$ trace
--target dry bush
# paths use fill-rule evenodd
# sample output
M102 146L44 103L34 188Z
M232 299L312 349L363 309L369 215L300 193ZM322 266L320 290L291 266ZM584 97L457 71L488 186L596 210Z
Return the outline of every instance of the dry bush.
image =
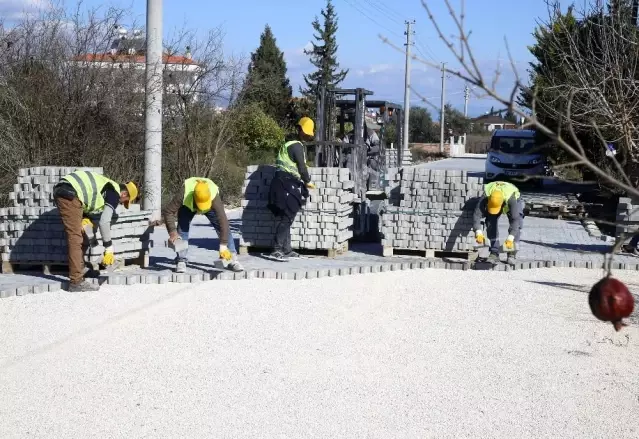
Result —
M4 172L0 182L0 191L8 193L20 167L40 165L81 166L104 166L106 175L119 180L132 179L142 185L144 169L144 64L129 62L136 55L113 57L108 53L112 43L118 36L118 24L131 23L129 11L116 8L84 10L79 6L73 14L61 8L43 11L38 17L28 17L10 28L0 26L0 170ZM232 102L234 91L238 85L242 60L223 53L223 31L215 29L203 38L197 38L193 32L181 31L163 45L170 55L184 55L188 47L200 67L192 81L185 81L180 68L189 69L189 64L165 66L163 150L164 186L169 193L187 176L195 175L213 177L228 174L217 168L227 166L225 160L218 160L223 151L233 148L230 112L218 112L215 107ZM80 60L88 54L97 55L101 65ZM176 83L189 86L175 88Z

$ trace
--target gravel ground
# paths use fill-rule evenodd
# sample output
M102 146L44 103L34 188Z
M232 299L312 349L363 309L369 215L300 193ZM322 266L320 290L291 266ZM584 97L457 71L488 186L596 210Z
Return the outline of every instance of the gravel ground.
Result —
M619 333L590 315L586 293L597 278L597 271L547 269L504 273L431 270L387 273L306 281L219 281L197 285L106 287L97 294L52 293L0 300L0 437L103 438L178 437L459 438L639 438L639 331L636 322ZM639 290L639 273L618 273L635 291Z

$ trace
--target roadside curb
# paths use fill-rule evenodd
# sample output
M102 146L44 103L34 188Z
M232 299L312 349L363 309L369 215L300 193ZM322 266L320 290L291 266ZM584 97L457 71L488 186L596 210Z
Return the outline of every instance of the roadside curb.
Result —
M129 285L148 284L158 285L172 283L199 283L213 281L227 281L261 279L290 280L309 280L329 277L333 277L413 270L439 269L468 271L472 269L469 262L450 262L439 260L425 260L410 262L388 262L338 268L303 270L249 270L237 273L225 271L204 271L188 273L142 274L128 275L116 274L101 276L87 281L102 285ZM476 269L483 271L511 271L550 268L602 269L602 265L591 261L574 261L529 261L521 262L512 267L505 264L499 264L490 268ZM66 282L54 282L44 283L40 282L32 285L23 285L18 287L0 288L0 298L59 291L65 287ZM611 268L618 270L639 271L639 258L637 264L613 263Z

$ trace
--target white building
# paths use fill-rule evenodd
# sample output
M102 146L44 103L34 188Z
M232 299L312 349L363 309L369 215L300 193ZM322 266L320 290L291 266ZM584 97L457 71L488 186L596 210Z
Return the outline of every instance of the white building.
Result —
M120 29L120 37L114 40L109 51L102 53L83 54L74 57L71 61L75 67L82 69L98 69L105 72L107 76L115 81L124 76L128 82L133 82L132 91L143 94L145 91L146 47L145 40L141 36L141 32L135 30L132 38L128 38L126 30ZM187 98L192 101L198 101L200 97L198 79L203 75L203 67L192 59L188 46L184 55L164 54L163 59L165 99L170 100L171 95L182 98Z

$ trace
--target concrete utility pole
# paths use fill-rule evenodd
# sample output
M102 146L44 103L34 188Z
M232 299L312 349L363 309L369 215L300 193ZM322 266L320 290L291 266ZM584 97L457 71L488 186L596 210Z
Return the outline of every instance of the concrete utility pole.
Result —
M410 49L413 44L411 41L411 36L413 35L412 26L415 22L414 19L412 22L406 21L407 29L405 33L407 39L405 44L406 48L405 75L404 113L403 134L403 144L401 148L400 157L402 156L404 151L408 150L409 132L409 124L410 102ZM397 164L401 167L401 162Z
M468 112L468 105L470 94L470 90L468 86L469 85L465 85L464 94L464 117L467 118ZM464 146L466 143L466 138L467 134L465 131L463 135L464 137Z
M440 152L444 154L444 134L445 112L445 78L446 80L445 62L442 62L442 80L441 103L440 127Z
M163 0L147 0L146 35L146 71L145 96L146 100L145 125L145 158L144 181L144 209L153 211L153 218L159 216L161 208L162 168L162 126L163 122L162 109L163 85L163 36L162 15Z

